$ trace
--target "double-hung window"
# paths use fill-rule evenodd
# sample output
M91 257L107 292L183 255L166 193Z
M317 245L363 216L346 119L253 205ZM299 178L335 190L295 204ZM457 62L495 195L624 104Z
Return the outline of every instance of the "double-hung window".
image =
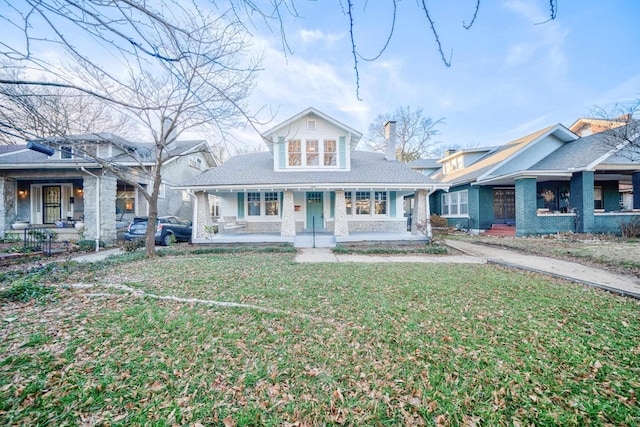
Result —
M337 162L337 147L336 140L324 140L324 166L336 166Z
M375 209L375 214L379 215L383 215L387 214L387 192L383 191L376 191L375 193L374 191Z
M358 191L356 194L356 215L369 215L371 212L371 207L370 192L366 192Z
M279 207L278 192L266 192L265 195L265 216L275 216L279 215Z
M348 191L349 192L345 192L345 198L346 214L348 215L352 215L352 192Z
M446 193L442 194L442 215L447 216L455 216L468 215L468 190L458 191L459 192Z
M306 166L319 166L319 144L318 140L306 140Z
M247 192L247 210L248 216L260 216L261 212L261 198L259 192Z
M302 140L291 140L288 144L288 166L302 166Z

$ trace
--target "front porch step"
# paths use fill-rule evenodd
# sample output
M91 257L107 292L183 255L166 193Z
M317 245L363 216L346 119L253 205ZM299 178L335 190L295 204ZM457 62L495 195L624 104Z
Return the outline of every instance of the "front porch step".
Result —
M516 226L511 226L507 224L493 224L490 230L485 230L484 235L495 236L516 236Z
M333 235L321 234L320 235L316 234L315 239L315 248L332 248L336 246L336 240ZM299 248L310 248L314 247L314 240L312 234L300 234L295 237L294 242L294 247Z

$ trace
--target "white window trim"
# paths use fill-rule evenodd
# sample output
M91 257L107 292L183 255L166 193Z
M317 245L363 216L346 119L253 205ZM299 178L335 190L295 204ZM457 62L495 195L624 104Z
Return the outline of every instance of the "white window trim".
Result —
M385 218L390 217L389 213L391 209L390 202L390 196L389 191L380 190L364 191L359 191L351 190L349 191L345 191L345 202L346 200L346 193L350 193L351 197L352 209L351 213L345 214L350 218ZM370 212L367 214L360 214L356 213L355 205L356 193L369 193L370 208ZM386 213L380 214L375 213L375 192L381 193L380 192L386 193Z
M276 218L280 219L281 215L282 203L279 192L272 191L264 192L253 191L245 193L245 199L244 203L245 207L245 218L256 219L272 219ZM266 193L275 193L277 197L278 209L278 213L274 215L266 215ZM259 215L249 215L249 200L248 193L259 193L260 197L259 203L260 213Z
M317 138L310 138L306 139L297 139L294 141L300 141L301 147L301 165L291 165L289 162L289 141L286 142L286 147L285 151L286 159L286 168L291 169L310 169L314 170L339 169L339 138L327 138L323 139ZM318 165L307 165L307 141L318 141ZM334 141L335 143L336 151L333 153L336 160L334 165L324 165L325 145L325 141Z
M469 207L468 190L461 190L453 192L443 193L441 197L442 205L442 216L449 218L469 218ZM461 195L466 194L467 213L462 214L460 213L454 214L448 213L444 214L444 207L447 206L450 212L451 203L450 202L451 198L455 193L457 200L456 204L457 208L457 212L461 211L460 206L464 204L460 202L462 198ZM444 203L446 199L447 203Z

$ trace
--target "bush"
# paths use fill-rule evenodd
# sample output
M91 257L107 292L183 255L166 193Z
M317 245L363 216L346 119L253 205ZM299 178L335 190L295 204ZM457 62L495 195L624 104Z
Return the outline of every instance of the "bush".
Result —
M95 240L80 240L76 242L81 251L91 251L95 249ZM103 241L99 241L99 247L103 248L105 245Z
M145 240L141 238L139 239L132 239L134 240L125 241L123 245L122 246L123 251L126 252L133 252L145 247Z
M445 218L436 214L431 214L430 219L432 227L447 228L448 226L448 220Z
M627 238L640 237L640 218L636 217L632 217L629 221L619 221L619 225L622 237Z

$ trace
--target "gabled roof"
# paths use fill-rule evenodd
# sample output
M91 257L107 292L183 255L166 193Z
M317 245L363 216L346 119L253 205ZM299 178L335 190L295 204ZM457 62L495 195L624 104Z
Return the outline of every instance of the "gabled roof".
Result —
M272 142L272 137L280 131L284 129L288 129L294 122L306 116L316 116L332 124L337 127L341 128L351 135L350 146L352 152L362 137L362 133L352 128L312 107L309 107L303 111L289 118L272 128L262 133L263 140L267 143L269 150L273 150L271 142Z
M438 159L418 159L407 163L407 165L415 169L439 169L441 166Z
M41 138L36 141L58 148L63 145L73 144L100 143L113 143L117 146L130 150L130 154L120 154L109 159L115 163L139 165L140 163L151 165L155 164L155 144L146 142L132 142L111 133L104 133L73 135L66 137ZM61 159L56 156L49 157L44 154L27 149L25 145L13 145L9 146L0 146L0 169L16 169L32 167L62 168L67 167L89 166L98 167L98 163L88 157L75 156L70 159ZM170 149L165 152L167 157L175 157L185 155L202 147L206 147L206 151L216 165L217 163L206 141L202 140L194 140L190 141L176 141Z
M340 187L385 188L385 186L400 188L418 188L447 187L412 169L405 164L399 162L386 160L383 154L356 150L352 153L351 162L351 170L311 171L274 171L273 166L273 158L270 152L255 153L236 156L216 168L211 169L185 183L183 187L187 188L216 189L271 188L275 189L303 187L332 188Z
M529 168L528 171L570 171L591 170L602 164L617 165L637 165L640 169L640 164L637 153L629 149L618 135L618 129L612 129L583 137L567 143ZM621 143L617 143L618 139Z

